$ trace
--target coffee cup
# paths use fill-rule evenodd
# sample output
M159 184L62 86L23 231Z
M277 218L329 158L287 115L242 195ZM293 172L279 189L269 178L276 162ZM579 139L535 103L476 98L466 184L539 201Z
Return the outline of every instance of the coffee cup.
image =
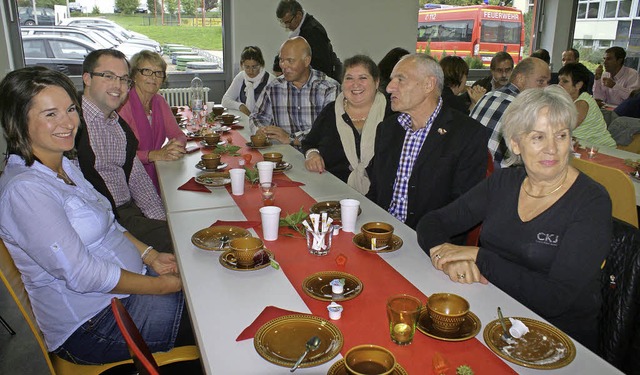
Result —
M263 154L263 158L265 161L269 161L274 163L277 165L281 163L283 159L283 155L281 153L275 152L271 152Z
M213 106L212 111L216 116L220 116L221 115L225 112L226 108L223 106L218 104Z
M201 159L203 164L206 169L216 169L220 164L220 155L215 153L211 153L209 154L202 154Z
M371 246L371 249L378 249L390 245L393 236L394 228L393 226L387 223L381 222L370 222L362 225L361 230L364 236L367 246Z
M230 250L229 252L225 254L225 259L230 263L245 267L251 267L256 263L254 259L257 257L262 257L264 250L263 243L261 239L254 237L242 237L232 239L229 244Z
M462 297L451 293L435 293L428 298L427 305L428 313L432 320L434 327L442 332L451 333L457 332L462 324L465 320L470 308L468 301Z
M220 141L220 134L216 133L212 133L205 135L204 138L205 143L210 146L214 146L218 144Z
M267 139L265 135L261 134L256 134L251 136L251 141L253 146L257 147L261 147L266 145L267 141Z
M394 370L396 363L395 357L390 351L383 347L375 345L367 344L353 347L345 354L344 362L347 373L351 375L384 375L391 374Z
M235 120L235 115L226 113L220 116L223 123L226 124L232 124Z

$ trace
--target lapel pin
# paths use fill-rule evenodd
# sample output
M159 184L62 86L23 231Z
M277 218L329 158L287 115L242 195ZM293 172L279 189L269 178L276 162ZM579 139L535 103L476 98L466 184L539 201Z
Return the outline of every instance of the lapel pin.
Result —
M447 133L447 130L442 128L438 128L437 131L440 135L443 135Z

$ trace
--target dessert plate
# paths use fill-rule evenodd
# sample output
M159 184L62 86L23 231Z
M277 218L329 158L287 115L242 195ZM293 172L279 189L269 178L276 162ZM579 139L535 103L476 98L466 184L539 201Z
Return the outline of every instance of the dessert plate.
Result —
M247 146L254 149L263 149L272 146L272 143L269 141L268 141L262 146L255 146L254 147L253 142L247 142L246 145Z
M250 237L250 232L243 228L235 226L213 226L211 227L205 228L198 231L192 235L191 240L192 244L199 248L206 250L211 250L220 251L229 249L229 241L232 239L242 237ZM221 240L223 236L229 237L225 244L223 245Z
M196 165L196 169L197 168L204 171L217 171L222 170L228 166L228 164L226 163L222 163L215 169L207 169L204 165L204 164L201 159Z
M363 289L363 284L357 277L347 273L336 271L328 271L324 272L318 272L308 277L303 281L302 288L306 294L315 299L323 301L344 301L352 299L359 295ZM345 279L345 283L342 294L333 294L330 282L335 279Z

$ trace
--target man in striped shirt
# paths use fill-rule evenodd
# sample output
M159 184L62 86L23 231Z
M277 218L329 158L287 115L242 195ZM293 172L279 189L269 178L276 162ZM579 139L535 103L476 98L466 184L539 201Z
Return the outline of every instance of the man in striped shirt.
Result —
M267 85L261 101L256 104L256 111L250 115L250 124L253 132L265 134L269 139L274 139L281 143L299 147L303 138L309 131L317 116L328 103L335 101L339 88L338 82L310 66L311 56L311 48L305 39L299 36L287 40L281 47L279 55L280 64L283 74Z

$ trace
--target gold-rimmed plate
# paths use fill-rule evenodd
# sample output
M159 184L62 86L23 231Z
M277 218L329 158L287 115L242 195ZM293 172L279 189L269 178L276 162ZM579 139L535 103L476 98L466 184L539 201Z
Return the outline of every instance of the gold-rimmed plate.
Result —
M222 163L217 167L214 169L207 169L201 159L195 166L199 169L205 171L217 171L224 170L229 165L226 163ZM202 183L202 184L206 185L206 183L199 182L196 178L196 182ZM212 186L223 186L221 185L209 185ZM229 177L227 172L224 174L228 175L225 177ZM229 181L224 184L226 184L230 183L230 178ZM221 176L216 176L219 177Z
M527 318L516 317L529 328L529 332L519 339L514 339L514 343L509 344L501 339L503 330L498 319L487 324L483 333L485 342L491 350L504 359L524 367L547 370L561 368L572 362L576 354L576 349L571 339L564 333L555 327L543 322ZM511 325L509 320L504 320L508 330Z
M344 357L332 365L327 374L328 375L348 375L344 361ZM408 375L405 369L397 362L395 366L390 375Z
M316 366L329 361L339 353L343 345L344 340L341 332L335 325L325 319L311 315L294 314L273 319L259 328L254 337L254 346L259 355L271 363L286 367L292 367L305 350L305 344L312 336L318 336L321 340L319 348L310 352L301 363L299 367L303 368Z
M403 244L403 240L398 236L394 234L392 235L392 239L386 248L375 250L371 249L371 243L368 243L363 233L358 233L353 237L352 241L359 249L374 253L383 253L392 252L397 250L401 248Z
M306 294L315 299L323 301L346 301L354 298L362 292L363 286L362 282L355 276L347 273L336 271L325 271L316 273L309 276L303 281L302 288ZM345 283L342 294L333 294L331 285L330 284L333 279L345 279Z
M448 341L464 341L475 337L479 332L481 328L481 323L479 318L475 314L470 311L468 313L458 332L443 332L433 326L433 322L428 313L427 309L423 309L420 315L417 327L419 331L428 336L439 340Z
M229 247L229 241L232 239L242 237L249 237L251 236L250 232L243 228L235 226L214 226L205 228L198 231L192 235L191 240L192 244L201 249L206 250L213 250L218 251L227 250ZM230 239L223 245L220 239L224 236L226 236Z
M327 212L328 216L332 218L335 223L341 221L341 206L339 201L323 201L315 204L310 208L310 213L318 213ZM362 210L359 206L358 213L358 217L362 212Z
M254 149L263 149L272 146L272 143L269 141L268 141L262 146L256 146L252 143L254 142L247 142L246 145L247 146Z
M276 165L273 170L273 173L282 173L284 172L292 169L292 164L291 164L287 162L281 162Z
M265 268L269 266L274 256L272 252L265 248L260 254L259 258L254 257L254 264L250 266L245 266L230 262L227 258L227 254L231 252L231 250L227 250L220 255L219 260L220 264L224 267L231 270L238 271L253 271Z
M224 145L228 142L226 140L222 140L215 144L211 144L207 143L204 139L200 141L199 144L204 147L211 148Z

